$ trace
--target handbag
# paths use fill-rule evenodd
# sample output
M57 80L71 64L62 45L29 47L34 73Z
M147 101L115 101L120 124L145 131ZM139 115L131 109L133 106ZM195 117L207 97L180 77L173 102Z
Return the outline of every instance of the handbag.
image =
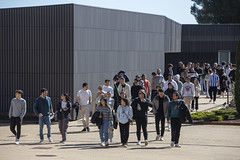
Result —
M118 123L116 116L116 115L113 114L113 110L112 112L113 116L113 128L116 129L117 129Z

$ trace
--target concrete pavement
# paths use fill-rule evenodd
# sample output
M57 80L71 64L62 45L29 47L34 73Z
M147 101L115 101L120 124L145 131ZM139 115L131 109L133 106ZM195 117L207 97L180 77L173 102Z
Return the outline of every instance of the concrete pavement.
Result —
M136 136L136 129L135 125L130 126L130 131L129 144L128 148L124 148L120 147L120 138L119 129L115 130L113 143L107 148L99 147L99 136L97 127L95 125L91 125L91 132L87 133L81 133L82 126L80 121L71 122L68 130L67 141L65 144L60 144L61 136L59 132L57 123L52 124L52 137L54 141L53 143L48 143L45 133L45 140L44 144L39 144L39 129L38 124L24 124L22 127L22 136L20 140L20 145L14 145L14 138L9 129L9 124L4 123L0 124L0 160L21 159L27 159L31 160L46 159L48 160L55 159L59 160L64 159L72 160L87 159L89 160L94 159L112 159L116 160L129 159L134 159L144 160L149 159L188 160L201 160L205 159L210 160L239 160L240 144L240 126L227 126L205 125L183 125L181 132L180 143L183 147L181 149L177 148L170 148L170 132L165 131L165 141L155 141L156 134L155 132L154 117L150 113L149 118L148 130L149 136L149 144L146 148L143 144L140 146L135 145L137 141ZM213 104L202 105L200 104L200 109L203 109L214 106ZM205 99L201 98L200 103L207 103ZM223 102L217 100L216 106L221 104ZM44 131L46 134L46 125Z

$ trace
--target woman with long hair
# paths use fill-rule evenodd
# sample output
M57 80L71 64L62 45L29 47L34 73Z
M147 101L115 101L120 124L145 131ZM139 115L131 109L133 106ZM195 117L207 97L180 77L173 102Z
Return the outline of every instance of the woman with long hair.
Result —
M117 118L119 122L121 139L121 144L125 147L127 147L127 144L129 136L129 125L132 120L133 112L132 113L132 108L129 104L128 100L126 98L122 98L121 101L121 106L120 104L117 110Z
M109 138L109 130L113 130L113 117L111 108L109 107L107 103L107 99L103 98L102 97L100 101L100 106L95 110L100 112L100 114L99 118L101 118L103 119L103 124L100 126L99 133L101 141L100 145L103 146L108 146L109 144L108 140Z
M70 117L71 105L70 98L68 94L69 93L62 93L61 96L61 100L58 104L57 107L57 117L59 124L59 129L62 136L62 141L61 139L60 143L65 143L67 134L67 130L69 122Z
M137 138L138 142L137 145L141 145L141 128L142 128L144 136L145 142L145 146L149 145L148 144L148 134L147 130L148 112L148 107L152 107L152 103L146 98L146 94L145 90L140 90L138 94L138 98L135 98L133 101L131 105L133 109L133 119L135 119L137 127Z

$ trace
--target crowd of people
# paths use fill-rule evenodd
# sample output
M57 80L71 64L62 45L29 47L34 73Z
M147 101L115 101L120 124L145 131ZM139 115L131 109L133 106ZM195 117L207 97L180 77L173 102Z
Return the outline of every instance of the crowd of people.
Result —
M176 74L174 75L173 65L169 64L163 75L160 69L152 73L152 79L148 80L145 74L135 76L133 85L128 84L129 78L123 70L114 76L112 86L110 79L106 79L104 85L100 85L94 99L92 93L88 88L88 83L82 83L82 89L78 91L76 98L75 103L71 104L70 96L66 93L61 93L61 99L56 108L55 115L59 123L59 130L62 136L60 143L65 143L67 139L67 129L69 124L71 109L76 110L76 119L82 119L83 127L82 132L90 132L89 121L91 116L91 122L99 127L100 146L108 146L113 140L114 132L119 126L121 143L122 146L127 147L128 143L130 123L136 122L136 131L137 145L141 145L141 130L143 131L144 143L146 147L148 144L148 132L147 130L149 106L155 116L156 140L164 141L165 122L167 118L168 128L171 133L171 147L180 147L179 142L181 124L187 120L192 123L190 112L199 109L198 101L200 94L206 94L207 97L210 97L210 102L216 103L217 92L224 96L225 92L234 90L235 76L236 65L230 63L227 66L224 61L220 66L216 63L211 67L209 63L204 63L201 67L199 63L194 64L190 62L185 66L181 61L176 70ZM51 98L47 96L49 91L43 87L40 95L36 100L33 107L34 113L38 116L39 122L40 143L44 143L43 125L47 125L47 135L49 142L53 141L51 137L51 114L54 114ZM16 137L15 143L19 144L22 120L26 112L26 101L22 98L23 90L16 90L15 94L16 98L12 99L9 114L11 120L10 128L12 132ZM91 106L93 106L92 111L93 114L91 115ZM161 122L161 132L159 126ZM14 129L17 125L17 131Z

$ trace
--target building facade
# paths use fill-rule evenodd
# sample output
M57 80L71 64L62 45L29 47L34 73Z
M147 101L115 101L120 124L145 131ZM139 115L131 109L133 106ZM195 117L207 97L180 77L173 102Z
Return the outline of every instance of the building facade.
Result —
M94 95L96 94L98 85L103 84L105 79L112 79L115 74L120 70L125 70L127 75L131 78L130 85L131 85L136 74L147 73L147 77L151 79L151 72L159 68L164 68L165 56L165 52L181 52L181 24L173 21L164 16L155 15L92 7L73 4L60 5L33 7L6 9L0 9L0 83L0 115L2 119L7 116L10 103L16 89L21 89L25 92L23 96L27 101L28 116L33 116L33 105L35 100L40 94L40 89L44 87L49 90L49 95L52 99L54 106L56 106L62 92L68 92L72 98L72 102L74 102L77 92L81 87L82 83L87 82Z
M221 63L223 61L235 63L235 58L240 32L240 24L208 24L204 25L200 24L201 25L182 25L181 52L173 52L165 54L165 65L171 63L177 66L179 61L183 61L185 63L190 62L188 61L194 62L198 62L202 63L206 62L211 64L211 65L215 62Z

